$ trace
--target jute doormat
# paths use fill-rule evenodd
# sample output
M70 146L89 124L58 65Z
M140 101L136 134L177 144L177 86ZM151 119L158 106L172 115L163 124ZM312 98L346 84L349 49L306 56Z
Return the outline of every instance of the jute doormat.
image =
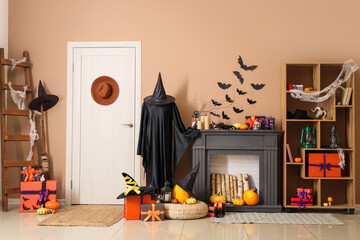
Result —
M107 227L112 225L122 219L123 215L123 206L111 205L77 205L56 213L51 216L43 221L38 225L43 226L78 226L101 227Z
M211 223L239 224L282 224L305 225L346 225L331 214L307 213L239 213L227 212L223 218L217 218L211 217Z

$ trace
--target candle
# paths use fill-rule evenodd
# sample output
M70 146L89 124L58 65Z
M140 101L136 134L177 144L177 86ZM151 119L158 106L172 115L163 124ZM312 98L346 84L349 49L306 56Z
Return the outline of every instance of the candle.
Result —
M203 129L203 122L199 121L197 121L197 129Z
M205 116L200 116L200 120L204 125L205 120Z
M205 116L204 121L205 121L204 125L204 129L208 130L209 128L210 130L209 124L210 126L209 116Z

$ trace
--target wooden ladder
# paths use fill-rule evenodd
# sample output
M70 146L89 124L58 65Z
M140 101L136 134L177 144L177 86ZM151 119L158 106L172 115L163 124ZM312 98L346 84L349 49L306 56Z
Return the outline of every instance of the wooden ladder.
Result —
M2 186L2 208L4 212L8 211L8 195L21 192L19 187L12 188L8 187L8 181L7 168L11 167L32 166L38 165L38 158L36 144L34 144L33 151L33 157L31 161L21 160L13 160L9 161L7 158L7 142L12 141L29 141L30 139L29 135L7 135L7 116L17 116L28 117L29 113L29 109L23 110L11 109L7 109L6 99L10 91L9 85L6 83L5 76L5 66L12 66L11 60L4 58L4 50L2 47L0 50L0 63L1 85L1 94L2 92L1 101L1 168ZM23 91L26 84L28 87L26 93L27 105L33 98L32 84L31 75L31 64L29 56L29 52L24 51L22 56L26 57L26 62L20 63L15 67L20 67L24 69L25 79L25 85L12 85L13 89ZM30 129L30 123L29 126Z

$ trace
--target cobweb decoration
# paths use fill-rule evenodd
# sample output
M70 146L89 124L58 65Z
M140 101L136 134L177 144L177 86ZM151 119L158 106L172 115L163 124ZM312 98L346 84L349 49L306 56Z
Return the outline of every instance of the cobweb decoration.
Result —
M290 90L291 94L291 97L299 99L302 101L313 102L321 102L325 101L331 97L335 92L338 88L342 88L341 85L346 82L355 71L358 70L359 66L351 59L344 63L341 71L339 75L335 81L331 84L325 88L320 91L314 92L305 92L301 90L293 89Z
M345 164L345 157L343 149L339 149L337 151L340 159L339 166L342 167L340 168L344 170Z
M12 66L11 71L13 71L15 69L16 65L17 65L21 63L26 62L26 57L23 57L23 59L18 60L11 58L10 61L12 62Z
M8 84L10 91L11 97L15 104L17 105L18 109L23 110L25 109L25 103L26 93L28 86L26 85L24 86L24 90L22 91L18 91L12 88L12 83L10 82L8 82Z
M29 110L30 129L29 133L30 141L30 150L27 159L27 161L31 161L33 157L33 150L34 142L39 139L39 136L36 129L36 123L35 121L36 115L41 115L41 113L37 111L32 111L34 112L33 114L31 110Z

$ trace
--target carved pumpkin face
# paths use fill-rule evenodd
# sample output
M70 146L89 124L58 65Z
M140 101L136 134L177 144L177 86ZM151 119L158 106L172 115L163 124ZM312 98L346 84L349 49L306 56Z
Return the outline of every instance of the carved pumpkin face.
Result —
M259 201L259 196L256 189L249 189L251 190L246 190L243 195L243 198L246 204L249 205L257 205Z

